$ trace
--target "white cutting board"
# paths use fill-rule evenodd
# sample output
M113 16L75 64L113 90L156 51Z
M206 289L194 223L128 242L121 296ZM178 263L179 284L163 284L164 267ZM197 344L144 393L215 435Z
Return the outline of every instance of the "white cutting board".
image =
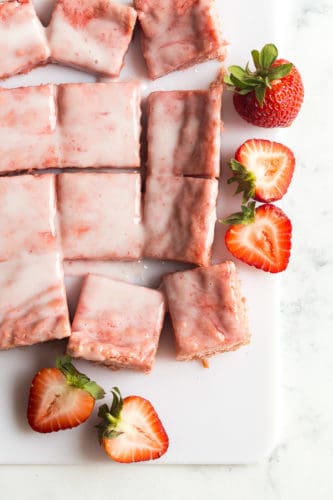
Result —
M277 367L278 323L278 277L269 275L237 262L247 300L252 334L252 343L236 352L219 355L210 360L210 369L204 369L199 362L182 363L175 360L171 331L167 327L162 335L155 368L150 375L123 370L116 372L84 362L77 362L77 366L109 391L115 385L120 387L123 395L138 394L150 399L157 409L170 437L170 447L166 455L154 463L177 464L239 464L256 462L271 452L276 441L277 427ZM54 365L56 356L65 350L65 341L57 342L0 353L1 380L0 403L0 464L75 464L108 461L97 443L95 428L96 416L75 430L45 435L40 435L30 430L25 417L29 385L35 372L42 367ZM225 35L230 42L228 64L244 64L248 59L251 48L260 48L266 42L277 42L275 2L271 0L217 0ZM156 89L184 89L205 88L216 75L217 63L206 63L182 72L177 72L154 82L148 81L137 37L128 54L121 79L136 78L141 80L144 96ZM227 215L239 207L239 201L231 198L233 188L227 188L225 180L229 175L225 162L245 139L255 137L277 138L277 132L252 127L241 120L233 109L230 93L225 94L223 115L225 126L222 149L223 163L222 186L219 205L219 216ZM7 87L53 82L94 81L93 76L54 65L37 69L29 74L11 79L1 84ZM157 284L159 275L173 268L171 264L142 263L125 265L106 265L108 271L140 284ZM219 225L216 232L215 262L231 257L224 248L224 227ZM52 0L35 1L43 19L48 20ZM75 301L78 284L72 277L68 282L71 302Z

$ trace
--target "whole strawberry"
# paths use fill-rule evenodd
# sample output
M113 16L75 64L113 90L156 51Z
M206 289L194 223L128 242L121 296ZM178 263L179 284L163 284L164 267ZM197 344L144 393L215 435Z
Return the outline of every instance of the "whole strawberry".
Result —
M304 88L300 74L293 64L283 59L278 59L278 50L274 44L266 44L261 51L253 50L252 55L255 71L250 71L248 63L245 69L238 66L229 66L230 75L225 76L225 82L230 89L234 90L233 100L235 108L242 118L255 125L268 128L273 127L286 127L290 126L298 114L304 98Z

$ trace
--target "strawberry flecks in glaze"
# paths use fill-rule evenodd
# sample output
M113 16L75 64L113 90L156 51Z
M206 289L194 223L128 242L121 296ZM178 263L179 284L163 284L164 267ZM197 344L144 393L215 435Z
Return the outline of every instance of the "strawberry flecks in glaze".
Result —
M246 314L245 300L242 296L239 281L234 263L228 261L219 265L166 275L164 279L167 300L175 336L178 360L204 359L217 353L236 349L243 345L248 344L250 340L249 326Z
M68 353L72 356L101 363L114 368L130 368L148 372L152 369L154 361L165 314L165 307L163 294L158 291L113 280L101 276L87 275L82 290L72 326L72 334L69 340Z
M58 179L58 202L64 257L68 259L103 259L136 260L142 256L143 242L143 233L141 215L141 179L139 174L123 173L118 174L108 173L69 173L60 175Z
M141 130L140 121L141 114L140 105L140 89L139 84L132 82L118 82L114 83L68 84L58 86L59 122L59 130L61 149L61 167L140 167L140 134Z
M92 19L97 18L103 18L107 13L111 3L109 0L58 0L57 4L59 9L63 12L65 16L72 25L76 27L85 27Z
M56 87L52 85L41 85L41 86L10 89L0 88L0 173L23 170L49 168L59 166L59 155L56 125Z
M160 77L172 71L185 68L207 60L217 58L221 60L225 59L225 43L220 32L219 19L215 9L214 0L197 0L193 1L173 0L166 2L162 0L135 0L134 5L138 12L138 16L142 30L142 47L148 70L149 76L153 79Z
M28 72L35 67L41 64L45 64L49 58L50 52L47 42L44 29L37 16L31 1L13 1L0 3L0 79L4 79L16 74Z
M207 266L210 262L216 217L216 202L218 191L218 181L214 179L204 179L161 176L148 176L144 204L145 247L144 256L152 258L166 260L174 260Z
M127 50L132 37L137 16L136 11L131 7L114 3L109 0L58 0L55 6L48 31L48 36L51 49L51 59L55 62L81 68L94 73L106 76L118 76L122 68Z
M209 90L189 91L161 91L152 93L148 99L148 171L150 175L158 175L162 174L218 177L220 170L220 150L222 86L216 86Z
M36 255L57 249L56 229L55 175L47 174L42 176L35 176L27 175L11 177L0 177L0 261L7 260L23 251Z

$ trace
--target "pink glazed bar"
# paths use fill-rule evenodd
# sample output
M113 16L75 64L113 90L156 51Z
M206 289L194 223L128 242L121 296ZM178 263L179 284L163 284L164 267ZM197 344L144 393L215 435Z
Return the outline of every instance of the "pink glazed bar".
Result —
M72 327L72 334L69 340L68 352L71 356L101 363L114 368L130 368L150 372L154 362L165 313L164 295L158 291L113 280L100 276L88 275L85 279Z
M172 71L185 68L207 60L217 58L221 60L225 59L225 43L220 32L219 21L213 0L134 0L134 5L138 12L138 16L142 30L142 47L148 70L149 75L153 80Z
M148 171L150 175L179 175L213 177L218 177L220 172L220 140L222 123L221 118L222 86L216 85L209 90L189 91L161 91L150 94L148 101Z
M58 87L59 116L59 129L62 154L61 167L129 167L134 168L140 166L140 135L141 131L140 120L141 115L140 102L140 85L135 82L117 82L109 83L66 84Z
M136 12L133 8L115 3L109 0L57 0L48 29L48 34L51 51L51 58L53 62L78 67L93 73L108 76L118 76L123 65L124 58L131 40L137 16Z
M18 1L0 2L0 79L4 79L19 73L24 73L29 71L38 65L47 63L50 53L46 38L45 31L37 16L32 3L30 0L22 0Z
M144 255L153 259L173 260L206 266L210 264L211 258L211 249L213 241L216 218L216 203L218 191L218 181L214 179L204 179L162 176L158 177L149 176L147 180L144 207L145 244Z
M36 255L25 252L7 261L0 262L0 350L8 349L68 337L70 333L70 327L60 252L54 250L43 254Z
M9 349L17 346L28 345L69 336L70 328L63 276L61 256L58 246L56 229L55 182L54 175L45 175L40 177L26 176L0 178L0 291L0 349Z
M58 201L63 252L66 259L102 259L137 260L142 256L143 242L143 233L141 215L141 179L140 174L132 173L65 173L58 176Z
M56 207L55 194L55 176L51 174L47 174L40 176L27 175L8 177L0 177L0 261L5 261L24 252L32 254L39 254L54 250L57 246L55 222Z
M0 88L0 173L12 172L21 170L38 169L57 167L59 163L59 154L56 136L56 120L57 116L56 105L56 87L52 85L42 85L33 87L26 87L11 89Z
M217 353L237 349L243 345L248 344L250 340L250 334L246 311L245 300L242 295L236 269L234 263L228 261L218 265L166 275L164 281L167 299L176 341L177 360L203 359Z

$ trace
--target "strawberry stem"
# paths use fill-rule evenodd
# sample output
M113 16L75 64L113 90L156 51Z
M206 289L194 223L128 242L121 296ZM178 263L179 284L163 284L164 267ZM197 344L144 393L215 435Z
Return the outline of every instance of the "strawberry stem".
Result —
M90 378L78 371L71 362L72 360L70 356L66 355L57 358L56 363L56 367L62 372L66 379L67 384L73 387L82 389L89 393L95 400L104 398L105 392L103 388L99 386L96 382L90 380Z
M95 427L98 429L98 435L100 443L102 442L103 438L113 438L118 436L123 433L117 430L121 420L121 413L123 406L123 400L120 391L118 387L114 387L112 390L113 399L110 410L106 403L100 407L98 413L98 417L102 418L102 422Z

